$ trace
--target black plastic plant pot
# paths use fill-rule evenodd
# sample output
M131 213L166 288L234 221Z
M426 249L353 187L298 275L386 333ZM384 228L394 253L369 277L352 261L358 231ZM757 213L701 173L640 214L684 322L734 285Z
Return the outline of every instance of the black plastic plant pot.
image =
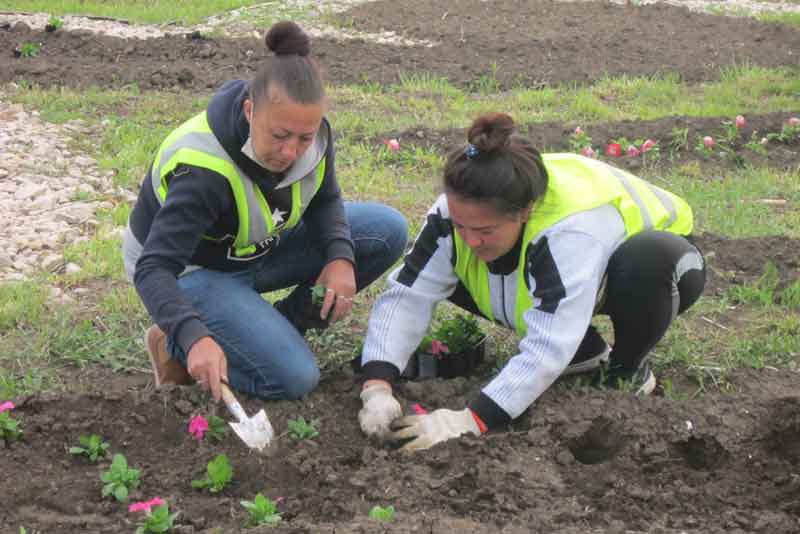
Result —
M45 32L50 32L48 33L55 32L58 28L59 27L53 24L46 24L44 28Z
M443 353L435 354L425 351L416 351L403 375L411 375L409 368L413 365L416 369L416 376L420 378L429 378L436 377L448 379L471 374L475 368L485 360L485 336L480 341L467 350L457 353Z
M22 56L22 52L20 48L19 47L15 47L12 52L13 52L13 56L16 58L18 58Z

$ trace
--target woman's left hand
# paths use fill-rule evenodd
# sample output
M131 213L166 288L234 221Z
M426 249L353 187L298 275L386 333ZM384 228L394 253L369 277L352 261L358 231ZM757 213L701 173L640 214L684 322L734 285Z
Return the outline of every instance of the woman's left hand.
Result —
M347 315L351 310L356 290L355 271L352 263L344 259L336 259L326 264L317 280L317 284L326 287L326 292L321 312L321 319L328 318L331 310L330 321L335 322Z

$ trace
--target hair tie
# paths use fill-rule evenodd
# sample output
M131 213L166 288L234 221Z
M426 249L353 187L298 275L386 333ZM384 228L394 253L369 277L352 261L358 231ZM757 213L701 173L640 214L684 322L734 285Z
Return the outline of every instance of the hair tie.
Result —
M480 153L479 149L474 145L472 143L468 143L466 148L465 150L465 154L468 159L472 159L478 156Z

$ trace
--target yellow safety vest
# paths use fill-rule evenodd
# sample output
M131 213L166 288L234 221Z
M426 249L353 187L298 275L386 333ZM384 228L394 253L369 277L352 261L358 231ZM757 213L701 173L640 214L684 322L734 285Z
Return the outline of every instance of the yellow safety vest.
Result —
M524 336L527 328L522 315L534 305L526 284L525 254L528 244L544 230L571 215L609 204L615 207L623 219L627 238L646 230L661 230L689 236L693 226L693 216L690 206L678 196L657 187L623 170L615 168L600 161L573 154L566 153L542 155L549 179L545 194L534 203L529 220L524 227L523 240L518 267L515 319L516 330L520 336ZM456 255L455 272L483 314L493 320L488 267L466 244L455 230L453 236Z
M275 188L291 185L291 209L288 220L280 226L275 222L270 208L262 192L246 174L231 159L210 128L206 112L202 112L187 121L175 130L162 142L151 168L151 183L159 201L163 206L168 192L168 176L178 165L185 164L209 169L225 177L233 193L238 215L238 230L232 247L234 256L243 260L257 252L257 245L266 242L279 231L292 228L297 224L308 205L320 188L324 178L326 162L325 156L329 134L324 125L319 131L311 147L294 163L284 179ZM202 236L213 241L214 237Z

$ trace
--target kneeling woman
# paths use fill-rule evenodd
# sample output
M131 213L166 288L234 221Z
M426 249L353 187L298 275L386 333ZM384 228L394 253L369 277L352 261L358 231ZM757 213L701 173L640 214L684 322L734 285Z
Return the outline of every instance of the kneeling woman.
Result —
M361 358L365 377L359 421L365 434L386 437L394 421L392 439L411 440L404 449L422 449L465 433L478 435L520 416L561 374L594 369L607 358L606 386L619 388L623 383L638 394L650 394L656 382L646 357L675 318L695 302L705 286L704 258L688 238L692 230L692 211L685 201L626 172L599 161L572 154L540 154L526 138L513 134L514 124L510 116L498 113L478 117L468 132L469 144L449 155L444 171L444 192L428 212L426 223L402 266L391 274L387 288L374 305ZM441 410L396 420L403 413L390 388L426 332L436 304L446 299L518 332L521 337L520 351L463 411ZM614 325L615 344L611 350L590 324L594 314L607 314Z

